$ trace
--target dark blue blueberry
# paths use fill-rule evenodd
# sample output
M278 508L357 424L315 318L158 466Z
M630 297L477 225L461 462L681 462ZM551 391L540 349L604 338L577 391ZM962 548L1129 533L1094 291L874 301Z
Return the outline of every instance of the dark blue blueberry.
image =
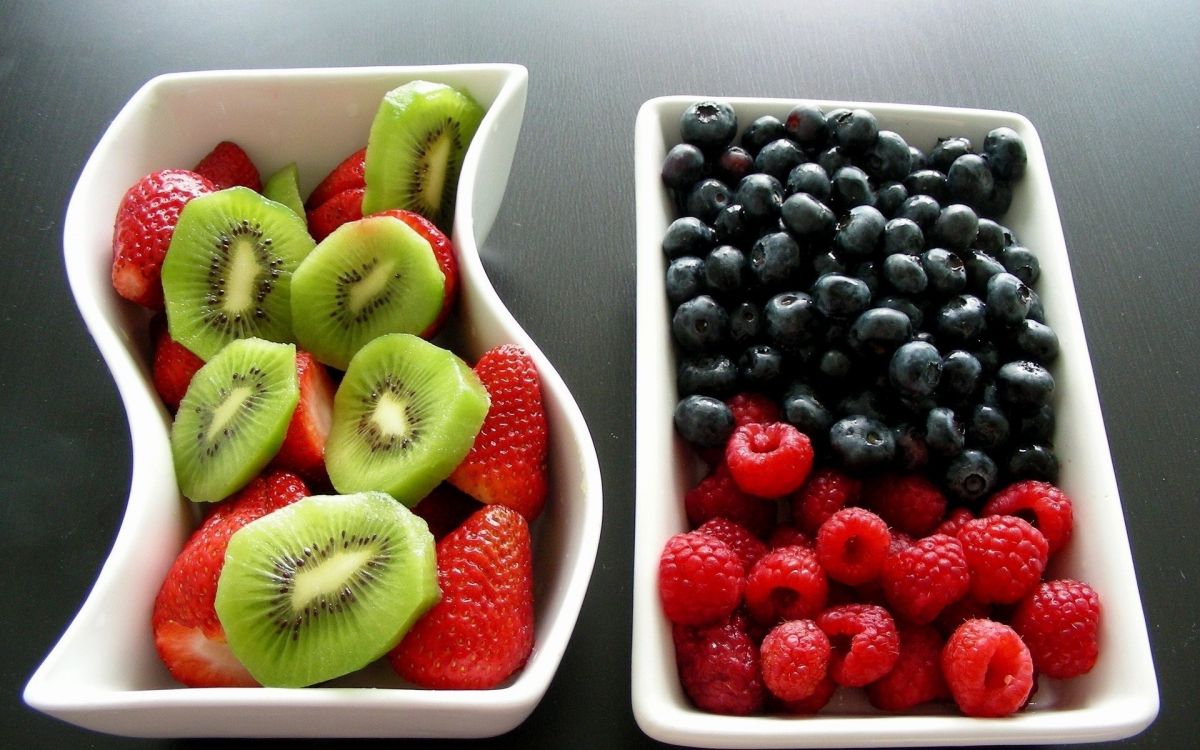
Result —
M762 314L757 305L749 301L740 303L729 312L729 340L736 345L743 346L756 341L760 335L763 327Z
M905 218L893 218L885 224L883 238L883 254L888 255L900 253L908 255L919 255L925 248L925 241L924 234L919 226L913 220Z
M996 373L997 394L1001 403L1013 411L1026 413L1036 411L1049 403L1054 391L1055 383L1053 376L1043 367L1033 362L1023 360L1005 363Z
M817 397L812 388L799 382L789 388L782 401L783 415L785 420L810 437L826 437L833 422L833 416Z
M783 187L779 180L768 174L756 173L747 176L738 184L735 200L744 207L747 218L759 224L775 223L779 218L781 205L783 201Z
M967 428L967 441L969 445L987 451L995 451L1007 444L1011 433L1010 421L1002 410L994 406L980 403L973 407Z
M907 315L899 311L885 307L877 307L865 311L856 318L849 332L848 341L853 349L861 356L876 357L890 356L898 347L908 341L912 333L911 323Z
M935 336L931 332L924 330L920 330L913 335L913 342L925 343L936 347L937 343Z
M877 300L875 304L878 307L885 307L900 311L908 317L913 330L915 331L920 329L924 319L924 315L921 309L908 298L901 296L890 295Z
M892 131L880 130L874 142L868 146L862 160L866 172L877 182L903 181L911 170L911 155L907 144L901 136Z
M828 274L818 278L813 284L811 292L819 310L829 318L851 319L869 307L871 292L866 283L859 279L838 274Z
M852 159L844 150L837 146L832 146L818 154L816 161L828 174L833 175L840 169L853 165Z
M1015 449L1009 458L1007 465L1008 472L1013 480L1029 479L1054 483L1058 481L1060 467L1058 459L1053 450L1046 445L1032 444L1021 446Z
M731 186L736 185L744 178L754 172L754 159L745 149L732 145L721 153L716 162L716 176L727 185Z
M831 347L848 348L847 338L851 324L851 320L841 319L827 319L824 334L824 344Z
M751 224L744 209L740 204L732 204L721 210L713 220L712 227L718 242L741 247L753 238Z
M796 193L786 198L781 207L782 224L797 237L818 239L832 235L837 223L836 217L831 209L819 200L806 193Z
M1048 404L1033 412L1015 414L1012 421L1013 427L1013 434L1022 441L1040 444L1049 444L1053 439L1056 426L1056 415L1053 407Z
M781 181L785 180L793 168L807 160L803 152L795 143L788 139L782 138L765 144L755 157L755 171L766 173Z
M960 403L973 397L982 383L983 367L974 355L964 350L954 350L944 357L939 392L945 400Z
M873 254L882 236L886 221L881 213L871 205L858 205L850 210L836 228L834 240L835 246L842 255L848 257L865 257Z
M687 300L700 294L704 291L704 260L691 256L685 256L673 260L667 268L665 285L668 300L673 308Z
M733 202L732 193L724 183L714 178L707 178L695 184L688 193L685 200L685 209L688 215L710 224L720 211Z
M1019 278L1023 282L1028 285L1036 283L1040 276L1040 263L1036 255L1029 249L1019 245L1011 245L1002 249L999 256L999 260L1008 271Z
M967 272L968 289L978 296L986 297L988 282L997 274L1006 272L1004 266L991 255L981 250L969 250L962 255Z
M742 292L746 283L747 265L746 257L740 249L727 245L716 247L704 260L705 280L708 289L715 294L729 296Z
M947 191L950 200L962 203L978 208L990 197L996 184L992 174L983 158L975 154L966 154L957 158L947 171Z
M1029 310L1027 314L1027 319L1042 323L1046 323L1043 306L1039 295L1031 289L1030 292L1030 303Z
M1027 318L1017 325L1014 331L1010 332L1011 352L1016 358L1027 359L1046 365L1052 363L1057 357L1060 351L1059 344L1056 334L1049 326Z
M940 214L941 208L940 203L930 195L910 195L895 214L896 218L909 219L918 225L923 231L932 229L934 223Z
M818 148L823 146L828 142L830 131L824 113L816 106L802 103L793 108L784 119L784 128L787 135L805 148Z
M986 309L984 303L974 295L965 294L952 297L938 310L934 324L934 331L939 341L956 346L974 344L982 337L987 327Z
M881 284L881 267L873 260L867 260L858 263L852 270L852 275L866 283L871 293L872 297L875 297L879 291Z
M943 484L952 498L967 503L975 504L991 494L996 487L998 472L996 464L987 453L977 450L965 450L949 462L946 468Z
M818 278L827 274L840 274L844 275L848 273L846 265L838 255L832 251L821 253L813 257L812 262L813 275Z
M946 177L944 173L933 169L923 169L910 173L904 180L904 184L910 195L926 195L932 197L940 203L946 199Z
M757 240L751 249L749 263L751 273L763 287L777 287L791 281L801 268L801 254L799 246L793 238L784 231L764 235Z
M722 447L733 431L735 423L732 412L726 404L714 397L698 395L688 395L677 404L674 415L674 421L677 432L688 442L699 447L713 448Z
M758 344L746 348L740 356L737 364L741 380L748 388L768 389L778 381L783 372L784 362L782 353L774 347L763 344Z
M886 217L890 218L894 216L910 195L902 182L891 181L883 184L876 190L875 207Z
M991 219L981 218L978 223L978 229L974 245L975 248L995 257L999 255L1003 248L1012 243L1012 235L1006 228Z
M786 292L773 296L764 307L765 332L769 340L781 349L790 349L812 342L822 330L822 321L812 298L803 292Z
M716 153L727 147L733 140L737 132L737 120L735 110L726 102L704 101L690 105L682 114L680 120L680 132L682 141L696 146L706 153Z
M848 354L838 348L830 348L823 352L818 361L818 368L821 375L831 383L840 386L851 375L853 368L853 361Z
M830 444L833 454L842 466L852 471L866 471L882 469L892 462L896 452L895 438L887 425L875 419L862 415L856 415L841 419L830 428Z
M940 406L929 410L926 417L925 430L926 441L931 452L935 455L945 458L951 458L961 453L965 445L965 429L952 409Z
M896 448L896 464L899 469L906 472L913 472L922 470L929 462L929 453L922 429L907 423L903 423L896 426L893 431Z
M677 343L686 351L702 353L716 351L724 345L727 339L729 326L729 318L726 310L709 295L700 295L684 302L677 307L672 318L672 332Z
M895 290L903 294L913 295L922 293L927 285L927 278L923 267L918 257L904 253L894 253L886 256L882 263L883 279Z
M875 117L870 111L863 109L854 109L844 114L840 113L831 119L827 117L832 126L834 141L849 153L856 154L865 152L875 143L879 134L878 122Z
M972 352L981 365L985 376L989 376L994 373L999 368L1002 363L1000 352L996 344L991 341L983 341L976 345L972 350Z
M831 189L831 201L844 210L859 206L872 206L875 201L875 195L867 174L857 167L850 165L839 168L832 172Z
M960 293L966 287L966 271L962 259L956 254L940 247L925 251L920 257L928 278L930 290L939 295L946 296Z
M974 210L964 204L951 204L943 208L935 222L932 235L935 242L940 245L957 252L963 251L970 247L976 238L978 227L978 218Z
M1003 326L1015 326L1025 319L1029 311L1031 299L1031 290L1014 275L1004 272L992 276L987 285L986 301L988 318Z
M668 258L673 259L685 256L703 257L716 246L717 240L715 232L708 225L696 218L688 216L674 220L668 227L663 237L662 246L664 253Z
M1013 199L1013 191L1011 183L996 179L990 193L975 206L980 216L995 219L1003 217L1010 207Z
M825 170L817 162L806 162L795 167L788 175L786 182L786 193L790 195L796 193L807 193L819 201L825 201L829 198L831 187L829 177Z
M681 143L674 146L669 150L663 162L661 174L663 183L669 188L680 191L686 191L704 176L705 168L705 159L703 153L693 145Z
M677 372L677 387L680 395L700 394L721 397L731 394L737 386L738 371L735 365L726 355L701 355L684 358L680 361Z
M929 167L945 174L956 160L963 155L972 153L972 145L969 139L962 137L941 138L929 154Z
M888 373L890 383L902 396L910 398L920 398L933 395L936 391L942 375L942 360L937 348L927 342L913 341L899 346L890 359Z
M909 148L911 159L910 171L917 171L928 168L929 164L928 155L921 149L910 145Z
M860 415L886 423L886 399L873 389L869 388L852 393L838 402L836 409L838 416L845 417Z
M773 115L764 115L751 122L742 134L740 142L743 148L752 154L757 154L766 144L786 137L786 133L782 122Z
M989 165L997 177L1011 181L1019 180L1024 174L1027 162L1027 155L1023 141L1015 131L1006 127L1000 127L989 132L985 138L983 146L983 152L987 159Z

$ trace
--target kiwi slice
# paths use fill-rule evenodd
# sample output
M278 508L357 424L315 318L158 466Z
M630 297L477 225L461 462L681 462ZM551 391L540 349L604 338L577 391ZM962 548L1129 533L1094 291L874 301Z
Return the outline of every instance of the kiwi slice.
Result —
M194 501L211 502L225 498L250 481L278 451L299 398L294 345L249 338L234 340L195 373L182 400L171 430L170 442L177 481L184 495Z
M315 246L302 219L285 206L244 187L233 187L190 200L181 211L161 270L169 332L174 339L207 361L229 341L239 338L255 337L280 342L292 341L290 288L291 274Z
M382 490L411 508L453 471L468 453L488 411L490 397L473 371L454 354L411 334L387 334L367 343L353 358L335 395L332 426L326 446L326 466L331 482L339 492Z
M375 216L344 224L325 238L294 272L291 290L293 327L297 342L319 360L344 371L353 356L365 343L385 333L420 333L433 322L441 310L445 280L430 243L402 220L389 216Z
M299 217L304 219L306 215L303 202L300 196L298 180L298 170L296 164L292 162L272 174L263 185L262 194L268 199L284 205L291 210Z
M231 535L215 596L215 609L233 653L257 681L266 686L301 687L328 680L362 668L392 649L423 613L440 599L434 540L423 520L382 492L371 492L348 495L309 496L249 523Z
M383 98L370 129L365 160L365 177L366 187L362 208L364 216L395 207L416 212L435 222L446 233L450 233L459 176L466 151L483 118L484 109L466 93L446 85L414 80L389 92Z

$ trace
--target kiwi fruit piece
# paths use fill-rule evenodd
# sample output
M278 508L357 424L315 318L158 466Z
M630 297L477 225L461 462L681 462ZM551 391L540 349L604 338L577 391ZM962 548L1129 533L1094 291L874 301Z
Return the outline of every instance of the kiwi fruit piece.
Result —
M470 450L489 408L489 396L475 373L453 353L411 334L386 334L366 344L352 359L334 398L332 427L326 445L326 467L332 484L340 493L382 490L411 508L453 471Z
M383 97L369 132L365 161L365 191L362 208L364 216L394 208L413 211L426 217L449 235L452 220L459 176L466 151L483 118L484 110L470 95L447 85L422 81L413 81L390 91Z
M169 332L174 339L207 361L233 339L255 337L280 342L292 342L290 286L292 272L316 245L307 232L306 222L285 206L244 187L232 187L190 200L180 213L161 271Z
M417 620L440 598L434 540L424 520L383 492L368 492L348 495L320 495L304 498L245 525L230 537L216 592L215 608L232 652L258 682L266 686L301 687L329 680L360 669L392 649Z
M214 502L225 498L250 481L278 452L299 399L295 346L249 338L232 341L195 373L181 402L171 429L170 442L177 481L183 494L195 502Z
M292 320L297 343L323 362L344 371L355 353L367 342L386 333L420 333L433 323L441 309L446 280L430 244L401 219L389 216L375 216L344 224L323 240L295 271L291 287Z
M306 214L299 190L298 171L296 164L292 162L270 175L263 185L262 193L264 197L281 204L292 210L299 217L304 219Z

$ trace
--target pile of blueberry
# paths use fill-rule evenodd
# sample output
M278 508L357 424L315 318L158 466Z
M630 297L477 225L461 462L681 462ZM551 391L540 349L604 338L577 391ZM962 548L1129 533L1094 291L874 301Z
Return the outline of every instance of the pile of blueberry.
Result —
M768 114L751 122L738 139L737 113L726 103L708 100L689 107L680 118L682 142L668 151L661 174L680 211L661 241L669 263L665 280L678 356L676 430L698 447L721 447L734 427L733 413L723 401L737 392L761 392L777 399L784 417L811 438L820 457L859 475L880 470L927 471L952 496L969 503L985 497L1003 482L1025 479L1057 480L1058 462L1052 448L1054 379L1048 369L1060 350L1034 287L1040 274L1038 258L999 223L1027 166L1025 145L1011 128L992 129L978 151L966 137L942 138L927 154L879 125L870 111L797 106L781 120Z

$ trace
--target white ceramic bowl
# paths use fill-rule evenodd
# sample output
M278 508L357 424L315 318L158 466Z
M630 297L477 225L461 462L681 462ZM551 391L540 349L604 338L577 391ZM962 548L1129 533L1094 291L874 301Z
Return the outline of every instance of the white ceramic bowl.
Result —
M666 97L645 102L637 117L635 143L638 265L636 522L632 701L637 722L651 737L672 743L711 747L856 747L1055 743L1107 740L1134 735L1158 715L1158 691L1126 531L1057 208L1040 139L1027 118L1004 112L874 103L815 101L825 111L838 106L867 108L877 116L881 128L899 132L910 144L929 150L940 136L965 135L980 145L986 132L998 126L1010 126L1022 136L1028 149L1028 169L1004 222L1041 260L1042 277L1038 284L1047 318L1060 339L1062 354L1053 369L1057 383L1057 452L1062 463L1061 484L1075 502L1075 536L1047 574L1077 577L1091 584L1104 600L1100 660L1089 674L1066 682L1043 679L1029 709L1004 719L971 719L946 706L893 715L873 710L860 691L842 690L821 714L805 718L776 716L728 717L699 712L689 704L678 682L669 625L662 614L657 591L657 564L664 542L687 526L681 498L698 476L690 449L674 434L672 416L677 399L667 303L663 286L666 263L660 240L674 213L659 176L665 152L679 140L679 117L688 105L705 97ZM740 127L767 113L783 119L798 100L725 98L736 108Z
M68 207L64 229L64 255L71 287L80 311L114 377L129 417L134 466L127 510L111 552L85 604L25 688L24 700L36 709L92 730L138 736L323 736L474 737L501 734L522 722L542 697L558 665L579 612L595 558L601 523L601 481L594 446L577 406L557 372L504 307L486 277L478 252L499 210L516 147L526 98L527 71L518 65L461 65L430 67L240 71L174 74L153 79L138 91L113 121L83 170ZM184 688L173 682L154 651L150 622L153 598L193 523L194 512L177 491L168 444L169 417L157 398L148 373L147 313L117 298L110 281L112 224L118 204L126 188L151 170L192 165L221 139L238 141L265 174L296 159L305 194L346 155L363 146L378 103L386 91L414 78L443 82L467 89L488 111L465 159L452 234L462 267L461 311L450 335L457 351L470 361L497 344L515 342L531 352L541 375L550 431L551 488L546 510L535 526L536 637L532 656L521 672L497 690L439 691L411 688L382 663L326 686L302 689Z

